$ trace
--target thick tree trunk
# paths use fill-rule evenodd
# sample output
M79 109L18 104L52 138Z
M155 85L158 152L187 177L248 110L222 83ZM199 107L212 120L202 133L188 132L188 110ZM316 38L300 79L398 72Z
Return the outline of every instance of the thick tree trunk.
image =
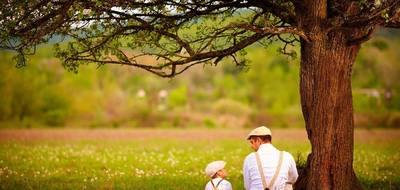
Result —
M352 98L351 79L351 70L357 54L359 50L359 45L350 45L347 43L350 37L354 35L356 31L349 31L348 29L336 27L327 24L329 19L328 0L305 0L305 3L296 7L297 25L308 35L310 39L301 41L301 73L300 90L303 115L305 120L308 137L311 143L312 151L308 158L306 167L300 175L295 187L297 189L312 189L345 190L362 189L353 170L353 158L354 128ZM352 9L344 10L351 15Z
M352 65L359 50L359 46L348 46L344 35L339 32L331 32L328 34L320 33L322 34L311 42L302 41L301 48L301 74L300 89L303 115L305 120L308 137L312 146L312 151L308 158L306 169L302 172L296 185L296 189L323 189L346 190L361 189L354 172L353 167L353 135L354 131L353 114L351 80L351 73Z

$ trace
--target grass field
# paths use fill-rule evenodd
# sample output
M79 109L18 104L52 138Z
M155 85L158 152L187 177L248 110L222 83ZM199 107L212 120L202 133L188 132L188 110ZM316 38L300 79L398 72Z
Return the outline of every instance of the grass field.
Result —
M183 130L166 129L158 130L127 130L123 129L113 130L94 130L58 129L54 130L40 129L32 130L0 130L0 189L142 189L203 189L208 179L202 172L208 162L221 159L227 161L228 178L235 189L243 189L241 170L243 159L251 150L244 138L248 130L236 130L232 131L224 130L197 129ZM355 135L356 143L354 161L355 170L365 189L400 189L400 172L397 168L400 162L400 130L395 130L357 130ZM310 150L304 131L299 129L288 130L274 130L273 143L277 148L291 152L301 164Z

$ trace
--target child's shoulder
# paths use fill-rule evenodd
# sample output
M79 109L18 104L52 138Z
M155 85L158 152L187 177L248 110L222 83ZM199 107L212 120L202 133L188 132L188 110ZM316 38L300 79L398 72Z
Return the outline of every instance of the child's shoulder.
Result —
M231 183L226 179L222 179L224 180L220 183L223 183L227 185L231 186Z
M213 189L211 183L211 179L210 182L209 180L205 186L205 190L212 190Z

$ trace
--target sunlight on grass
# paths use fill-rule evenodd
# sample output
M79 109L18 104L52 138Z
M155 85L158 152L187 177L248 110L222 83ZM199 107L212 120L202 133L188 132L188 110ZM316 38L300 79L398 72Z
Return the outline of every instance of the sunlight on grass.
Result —
M67 142L63 141L5 142L0 145L0 189L7 189L151 189L202 189L208 179L203 173L203 169L208 162L221 159L227 161L227 169L229 173L229 179L235 189L242 189L243 185L241 171L243 159L251 151L246 141L228 140L207 141L203 140L183 140L148 139L144 140L108 140L99 142L92 140ZM363 144L356 146L354 163L356 172L362 183L368 190L377 188L390 189L400 185L400 172L394 168L400 160L400 155L397 149L398 143L383 143L379 144ZM308 144L295 141L275 141L274 143L277 148L291 152L295 158L301 158L303 162L311 148Z

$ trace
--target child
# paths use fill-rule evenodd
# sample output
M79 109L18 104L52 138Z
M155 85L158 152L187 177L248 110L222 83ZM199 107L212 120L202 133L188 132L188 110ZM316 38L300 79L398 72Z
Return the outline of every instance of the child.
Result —
M208 164L205 170L206 175L212 178L211 179L207 184L206 183L205 190L232 190L232 187L230 182L225 179L225 178L227 175L227 173L225 169L224 168L226 164L224 161L215 161Z

